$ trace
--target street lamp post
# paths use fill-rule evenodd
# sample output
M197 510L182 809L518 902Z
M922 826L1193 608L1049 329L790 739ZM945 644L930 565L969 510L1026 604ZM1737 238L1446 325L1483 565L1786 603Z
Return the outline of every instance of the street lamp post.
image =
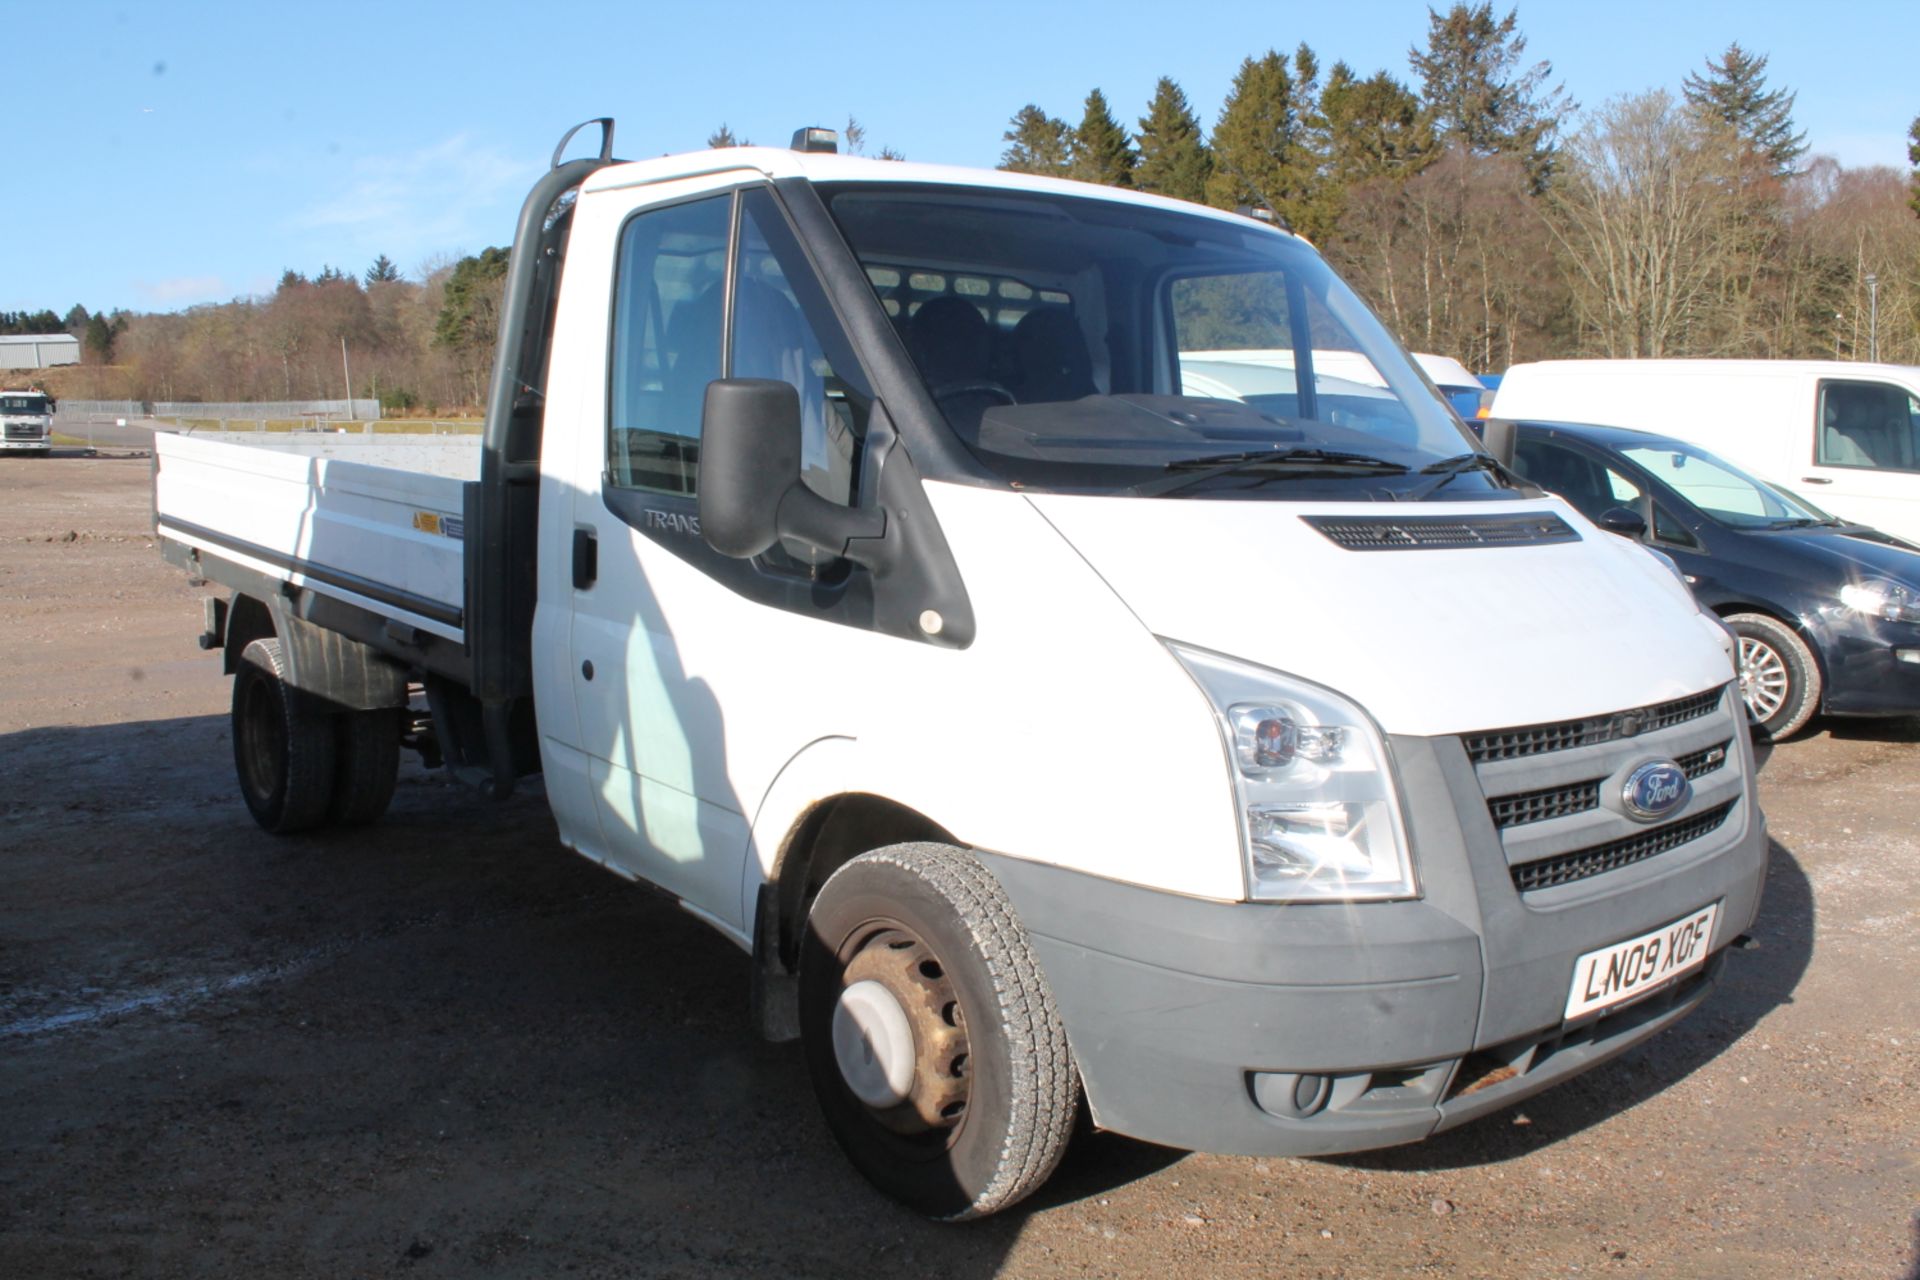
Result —
M1878 362L1877 331L1877 274L1869 273L1865 278L1869 292L1869 359L1873 362Z

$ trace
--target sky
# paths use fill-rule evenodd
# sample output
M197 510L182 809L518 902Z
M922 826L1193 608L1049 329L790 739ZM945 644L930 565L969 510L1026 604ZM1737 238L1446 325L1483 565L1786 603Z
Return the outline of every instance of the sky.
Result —
M1382 68L1409 83L1408 47L1426 42L1427 4L1400 0L1045 3L673 3L348 2L0 0L12 85L6 135L37 134L31 148L8 147L12 190L0 214L0 310L170 310L269 292L286 267L313 274L328 264L356 274L384 253L408 275L510 238L519 203L568 126L601 114L617 117L616 155L637 158L699 148L721 122L755 142L783 145L797 126L862 121L872 150L888 145L917 161L992 167L1010 116L1028 101L1074 123L1095 86L1131 128L1163 74L1177 79L1209 128L1243 58L1308 42L1326 67L1342 59L1364 76ZM1818 6L1774 0L1534 1L1517 5L1529 61L1545 60L1579 105L1679 83L1733 41L1769 57L1769 84L1798 92L1795 116L1812 149L1848 164L1907 166L1905 132L1920 110L1911 57L1920 22L1916 0L1850 0Z

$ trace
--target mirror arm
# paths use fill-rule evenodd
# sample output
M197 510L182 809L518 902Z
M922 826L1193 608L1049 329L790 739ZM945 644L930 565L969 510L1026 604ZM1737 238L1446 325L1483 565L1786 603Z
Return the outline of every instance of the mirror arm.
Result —
M887 516L883 507L848 508L823 499L802 483L795 483L781 498L777 513L777 526L782 536L791 537L835 556L842 556L874 568L879 557L874 554L887 531ZM872 548L854 547L855 542L875 542Z

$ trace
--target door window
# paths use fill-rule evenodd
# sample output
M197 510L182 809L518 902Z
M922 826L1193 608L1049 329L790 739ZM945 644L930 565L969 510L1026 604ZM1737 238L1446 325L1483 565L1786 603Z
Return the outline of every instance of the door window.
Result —
M706 385L720 377L767 378L790 382L800 394L803 480L820 495L844 504L853 501L858 443L864 432L872 395L797 241L768 190L757 188L741 193L740 235L732 238L734 195L727 194L638 214L622 231L617 275L609 388L607 480L610 487L695 496ZM729 246L734 254L731 334L726 330Z
M1829 380L1820 383L1816 460L1820 465L1866 469L1900 471L1920 471L1920 405L1906 389L1886 383Z
M732 197L724 195L641 213L628 222L621 234L617 269L609 388L607 481L610 486L689 495L696 492L699 432L706 385L721 376L724 292Z
M1525 478L1559 496L1596 524L1604 512L1615 507L1637 508L1643 496L1638 486L1621 474L1582 453L1540 440L1523 440L1516 446L1515 467Z

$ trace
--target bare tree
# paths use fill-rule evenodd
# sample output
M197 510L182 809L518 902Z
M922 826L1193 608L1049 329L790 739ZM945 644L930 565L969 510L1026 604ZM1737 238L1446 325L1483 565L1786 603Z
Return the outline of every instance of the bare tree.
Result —
M1679 107L1664 90L1615 99L1594 113L1566 144L1567 173L1551 194L1552 229L1562 249L1582 330L1595 348L1614 357L1652 358L1709 347L1722 280L1733 261L1728 249L1741 231L1740 174L1729 136L1702 116Z

